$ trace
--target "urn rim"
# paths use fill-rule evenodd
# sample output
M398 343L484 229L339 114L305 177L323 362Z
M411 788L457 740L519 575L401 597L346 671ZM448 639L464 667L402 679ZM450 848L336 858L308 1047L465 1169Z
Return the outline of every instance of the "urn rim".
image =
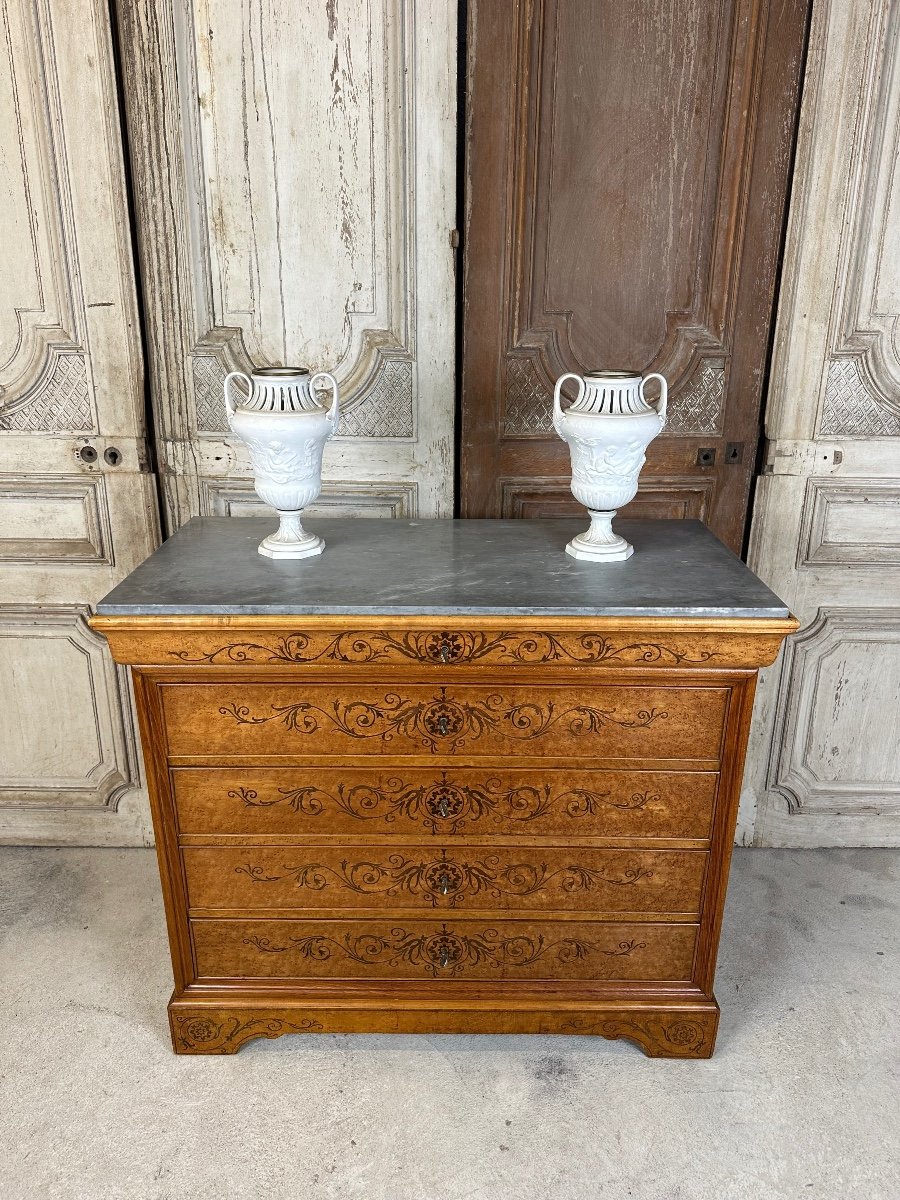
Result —
M609 380L642 379L641 372L635 369L615 370L605 370L597 369L584 372L582 377L586 380Z
M305 366L289 367L268 366L264 367L254 368L250 373L253 378L257 377L267 379L278 379L293 378L299 376L311 374L309 368Z

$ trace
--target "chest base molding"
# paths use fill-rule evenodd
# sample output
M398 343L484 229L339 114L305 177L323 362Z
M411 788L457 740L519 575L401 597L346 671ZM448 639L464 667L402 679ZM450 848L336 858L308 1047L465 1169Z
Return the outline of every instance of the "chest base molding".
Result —
M177 1054L233 1054L248 1041L260 1038L272 1039L287 1034L338 1033L517 1034L552 1034L600 1036L609 1040L626 1039L636 1043L648 1057L685 1058L709 1058L714 1049L720 1011L716 999L664 1001L580 1001L563 1005L557 1000L549 1011L545 999L503 1001L503 1007L492 1008L483 1000L442 1001L437 1008L433 1000L382 1003L352 999L342 1004L290 1003L267 1000L230 1002L217 998L172 998L168 1008L173 1047Z

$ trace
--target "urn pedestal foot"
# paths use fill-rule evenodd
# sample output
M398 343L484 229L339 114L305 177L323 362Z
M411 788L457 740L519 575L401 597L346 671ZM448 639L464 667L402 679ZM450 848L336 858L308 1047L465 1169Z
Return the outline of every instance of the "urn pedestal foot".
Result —
M275 559L299 559L321 554L325 546L324 540L320 537L305 531L300 522L299 512L279 513L280 521L279 529L275 533L268 536L259 544L258 551L261 555Z
M623 561L634 553L634 547L611 529L611 522L617 510L605 511L589 510L591 525L589 530L576 536L566 547L566 553L578 560L605 562Z

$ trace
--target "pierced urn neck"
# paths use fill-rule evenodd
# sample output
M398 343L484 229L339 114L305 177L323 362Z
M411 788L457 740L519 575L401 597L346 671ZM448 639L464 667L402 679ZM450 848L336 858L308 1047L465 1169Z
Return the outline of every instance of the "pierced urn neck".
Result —
M642 374L634 370L591 370L582 376L585 385L582 394L570 407L569 412L608 416L627 416L652 411L641 394Z

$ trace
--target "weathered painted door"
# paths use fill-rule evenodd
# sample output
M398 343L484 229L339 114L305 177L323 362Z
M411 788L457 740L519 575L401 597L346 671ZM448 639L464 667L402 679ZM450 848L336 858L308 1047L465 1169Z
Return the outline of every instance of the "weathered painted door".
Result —
M749 563L791 606L803 624L761 683L740 820L745 840L765 845L900 845L900 169L900 4L895 0L815 0L766 426L769 445L754 516Z
M2 43L0 77L0 213L3 253L0 275L0 819L0 841L112 844L146 841L149 831L127 681L86 621L93 603L151 552L158 535L154 480L146 468L142 355L138 327L108 9L102 0L7 0L0 8Z
M631 515L701 518L736 551L741 549L756 448L809 0L605 0L470 0L469 77L461 450L462 512L468 516L556 516L580 511L569 491L569 451L551 429L553 380L564 372L604 368L662 372L670 382L669 425L651 447Z
M335 372L344 398L339 434L326 448L321 509L338 514L450 516L453 480L455 139L456 121L456 16L454 3L415 4L413 0L334 0L309 5L290 0L117 0L148 342L148 365L168 528L197 513L238 515L257 508L246 451L227 432L221 393L225 373L256 364L306 365Z

